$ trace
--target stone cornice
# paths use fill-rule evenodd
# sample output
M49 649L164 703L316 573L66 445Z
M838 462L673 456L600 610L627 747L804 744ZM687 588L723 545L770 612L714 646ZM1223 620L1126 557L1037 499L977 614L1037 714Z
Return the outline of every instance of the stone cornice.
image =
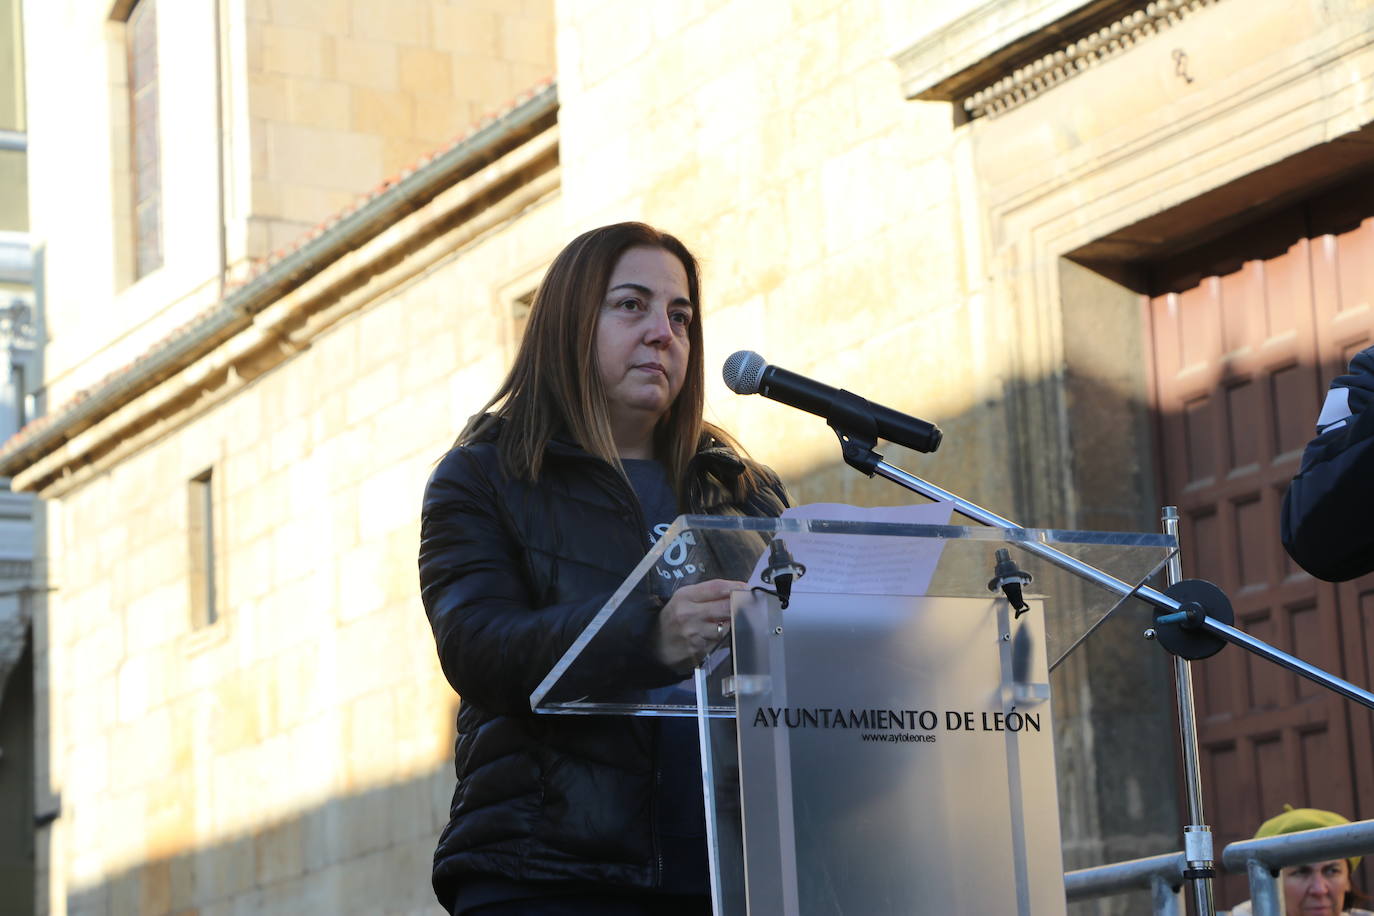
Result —
M1171 27L1188 15L1220 0L1155 0L1108 25L1063 45L970 94L962 100L961 107L969 117L994 116L1019 106L1058 84L1094 66Z
M16 490L32 490L47 498L57 497L223 401L256 378L307 347L328 328L559 190L558 125L551 121L493 159L491 150L484 152L480 166L457 183L408 209L400 208L358 245L337 251L325 262L314 264L253 311L206 339L205 345L158 372L148 385L108 395L105 407L85 421L66 420L59 435L49 436L22 455L0 455ZM319 241L327 242L328 229Z
M1087 30L1118 19L1138 4L1140 0L986 0L967 14L919 38L916 42L892 56L899 69L906 99L955 101L1058 44Z
M958 107L960 120L996 115L1009 110L1178 23L1183 18L1220 0L991 0L893 56L900 69L904 94L909 99L950 101Z

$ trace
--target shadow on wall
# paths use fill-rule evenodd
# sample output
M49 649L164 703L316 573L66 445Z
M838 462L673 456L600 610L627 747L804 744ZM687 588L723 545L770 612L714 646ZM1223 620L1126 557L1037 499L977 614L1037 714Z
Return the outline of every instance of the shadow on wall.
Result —
M68 916L95 914L165 914L189 916L298 916L316 914L367 916L443 916L429 884L432 855L439 831L446 820L453 784L452 765L443 766L426 776L333 799L243 835L143 863L112 876L93 887L72 887L68 900Z
M33 913L35 852L33 826L35 816L32 790L34 771L33 645L31 637L26 643L21 657L9 675L5 689L0 698L0 913L21 915Z

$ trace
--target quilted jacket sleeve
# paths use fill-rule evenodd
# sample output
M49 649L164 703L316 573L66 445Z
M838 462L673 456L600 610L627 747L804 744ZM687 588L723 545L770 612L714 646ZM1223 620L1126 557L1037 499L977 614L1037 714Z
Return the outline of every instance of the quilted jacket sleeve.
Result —
M536 608L524 577L520 542L501 511L500 485L467 449L456 449L443 459L428 482L423 500L419 562L421 593L444 674L459 695L491 712L506 714L530 713L530 694L610 597L611 592L590 594L570 602ZM618 613L589 647L595 652L594 682L569 683L579 693L618 687L644 687L676 682L682 677L655 661L651 652L659 605L646 595L642 613Z
M1318 433L1305 450L1301 467L1285 495L1282 519L1282 540L1291 557L1310 574L1329 581L1345 581L1374 571L1374 347L1360 352L1351 362L1349 373L1334 380L1318 420Z

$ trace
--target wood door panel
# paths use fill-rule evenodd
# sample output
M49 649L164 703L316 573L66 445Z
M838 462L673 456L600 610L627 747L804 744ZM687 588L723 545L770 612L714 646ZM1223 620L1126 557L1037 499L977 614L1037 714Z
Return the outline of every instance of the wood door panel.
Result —
M1374 180L1366 179L1285 211L1151 268L1151 291L1144 303L1152 346L1152 379L1161 490L1165 503L1179 506L1184 576L1209 579L1227 591L1242 629L1277 647L1365 686L1374 683L1374 582L1330 586L1303 573L1283 551L1278 531L1283 496L1309 439L1328 382L1374 335ZM1245 837L1286 803L1332 808L1353 817L1374 817L1374 714L1234 646L1193 666L1206 811L1219 846ZM1218 883L1219 902L1229 905L1247 896L1243 878L1227 877Z
M1369 345L1374 304L1374 183L1367 179L1342 194L1324 196L1312 204L1311 215L1313 242L1313 284L1319 352L1322 357L1323 379L1342 373L1352 356Z
M1272 418L1274 460L1288 466L1300 459L1302 450L1311 437L1313 430L1313 417L1303 416L1303 410L1310 406L1313 371L1296 364L1276 367L1270 375L1271 397L1275 412Z
M1333 593L1339 610L1340 630L1339 637L1346 663L1345 675L1348 680L1366 687L1374 684L1374 577L1365 577L1352 583L1344 583L1338 586L1322 583L1322 591ZM1350 753L1357 797L1363 818L1374 817L1374 713L1350 703L1348 710L1350 728ZM1374 875L1374 869L1367 865L1361 868L1368 875Z

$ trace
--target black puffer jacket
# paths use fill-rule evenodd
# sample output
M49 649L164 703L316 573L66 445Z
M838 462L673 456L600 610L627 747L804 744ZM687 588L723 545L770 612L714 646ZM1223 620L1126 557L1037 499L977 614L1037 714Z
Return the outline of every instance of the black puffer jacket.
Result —
M549 445L538 485L507 478L500 469L496 442L488 440L452 450L433 471L424 495L419 563L422 594L444 673L461 698L455 754L457 781L448 824L436 849L433 878L438 899L448 908L463 876L486 875L521 881L576 881L631 888L652 889L660 878L653 810L654 730L642 720L620 717L533 715L528 697L643 555L647 530L631 488L611 466L576 447L556 441ZM650 650L660 603L646 592L630 600L642 603L643 613L619 613L597 639L597 672L606 685L645 687L677 682L681 677L654 661ZM690 468L691 513L776 515L786 502L775 476L760 468L767 485L750 491L740 486L744 462L730 450L714 446L699 451Z
M1285 496L1282 515L1282 540L1291 557L1311 574L1327 581L1344 581L1374 572L1374 524L1370 524L1374 503L1374 347L1358 353L1350 363L1349 372L1333 380L1317 422L1317 435L1306 447L1300 468Z

